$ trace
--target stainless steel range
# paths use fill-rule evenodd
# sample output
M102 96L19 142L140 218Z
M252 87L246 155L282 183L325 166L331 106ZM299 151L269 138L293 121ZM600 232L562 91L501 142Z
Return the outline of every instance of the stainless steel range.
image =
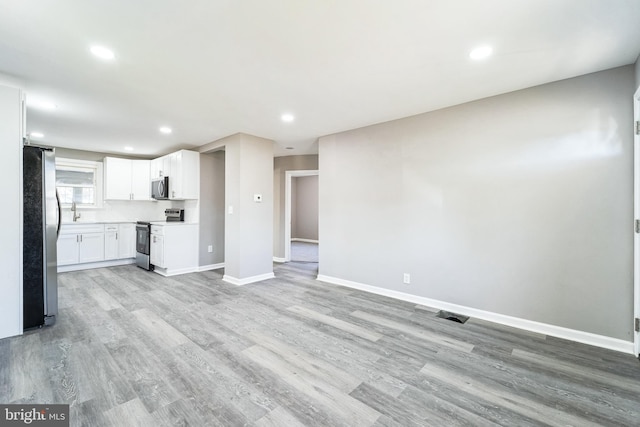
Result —
M136 263L138 267L151 271L153 270L153 266L150 262L150 241L151 223L144 221L138 221L136 225Z
M136 262L137 266L149 271L153 271L154 267L150 262L151 230L151 222L147 221L137 221L136 228ZM169 208L165 210L166 222L184 222L184 209Z

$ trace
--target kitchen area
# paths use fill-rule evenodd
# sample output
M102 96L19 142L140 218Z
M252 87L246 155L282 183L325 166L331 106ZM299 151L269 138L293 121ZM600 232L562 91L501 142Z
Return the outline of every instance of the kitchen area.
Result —
M61 223L57 246L57 260L58 272L63 272L130 264L166 276L198 271L198 253L200 152L186 150L181 150L155 159L130 159L107 156L100 161L56 158L57 186L61 195ZM67 187L71 187L72 197L66 194ZM83 180L87 181L93 185L87 185Z

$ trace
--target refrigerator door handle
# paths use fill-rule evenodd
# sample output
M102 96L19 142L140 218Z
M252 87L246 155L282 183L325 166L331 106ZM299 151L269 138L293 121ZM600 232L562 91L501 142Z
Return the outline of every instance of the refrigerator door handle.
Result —
M56 190L56 197L58 213L58 217L56 234L57 238L59 237L61 226L61 222L62 212L60 198L57 189Z

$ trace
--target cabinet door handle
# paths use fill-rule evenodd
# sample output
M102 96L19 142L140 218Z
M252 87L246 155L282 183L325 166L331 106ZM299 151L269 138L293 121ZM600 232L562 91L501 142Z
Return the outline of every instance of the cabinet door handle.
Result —
M81 236L77 235L76 238L77 243L81 242L80 241L79 238Z
M118 239L118 235L117 231L115 235L116 239L117 241Z
M83 236L81 234L80 236L80 242L84 241L83 240Z

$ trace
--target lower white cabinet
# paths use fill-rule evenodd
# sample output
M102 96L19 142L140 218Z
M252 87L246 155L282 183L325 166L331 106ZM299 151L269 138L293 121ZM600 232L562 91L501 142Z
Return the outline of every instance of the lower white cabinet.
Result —
M198 261L198 225L178 222L173 224L171 223L156 224L152 223L151 228L150 261L155 267L154 271L162 275L169 276L188 272L197 271Z
M83 263L96 262L104 260L104 233L85 233L79 235L79 263Z
M136 258L136 231L135 224L131 223L121 224L119 224L119 228L117 237L118 243L118 256L120 259L125 258Z
M105 260L109 260L129 258L135 257L135 224L106 224L104 234Z
M164 256L164 235L151 234L150 257L150 263L154 265L155 267L166 268Z
M58 238L57 251L58 266L65 265L103 261L104 259L104 224L80 224L82 225L63 226L60 234Z
M74 224L64 224L61 229L57 244L57 266L71 266L78 265L78 268L72 267L63 270L87 268L81 265L86 264L95 267L106 261L123 260L135 258L135 224L131 223L99 224L78 223Z
M104 248L105 260L110 260L118 258L118 225L105 225L104 242Z
M57 247L57 262L58 266L64 265L77 264L79 261L79 249L78 238L76 234L61 234L58 236Z

